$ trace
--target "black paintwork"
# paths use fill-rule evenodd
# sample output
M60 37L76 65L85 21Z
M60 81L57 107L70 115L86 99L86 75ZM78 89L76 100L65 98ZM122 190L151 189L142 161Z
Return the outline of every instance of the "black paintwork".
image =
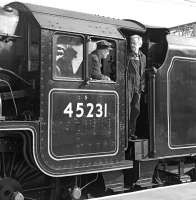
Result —
M196 143L194 130L195 128L195 85L195 73L196 61L195 63L196 55L196 40L192 38L188 39L182 38L180 39L174 36L168 36L167 40L168 42L168 48L167 55L163 64L158 70L156 77L156 102L155 106L156 110L155 119L156 134L155 139L156 156L158 157L186 155L195 153L195 149Z

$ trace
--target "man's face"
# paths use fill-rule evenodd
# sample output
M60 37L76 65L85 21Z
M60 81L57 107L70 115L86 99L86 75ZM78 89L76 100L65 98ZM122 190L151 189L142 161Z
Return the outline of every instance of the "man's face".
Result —
M58 44L57 47L56 60L58 60L63 57L65 52L65 48L62 44Z
M138 54L139 50L139 49L141 46L141 45L138 39L136 38L134 38L130 40L130 45L131 51L137 54Z
M109 54L109 49L103 49L102 52L104 60L105 59L106 59Z

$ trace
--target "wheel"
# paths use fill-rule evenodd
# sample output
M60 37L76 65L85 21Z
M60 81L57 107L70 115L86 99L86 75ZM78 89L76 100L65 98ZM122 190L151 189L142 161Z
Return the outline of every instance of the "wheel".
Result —
M0 199L3 200L56 200L55 190L56 192L56 186L55 182L52 178L45 175L36 168L36 166L33 167L28 164L24 157L24 154L22 150L22 140L17 138L12 138L4 137L0 139Z

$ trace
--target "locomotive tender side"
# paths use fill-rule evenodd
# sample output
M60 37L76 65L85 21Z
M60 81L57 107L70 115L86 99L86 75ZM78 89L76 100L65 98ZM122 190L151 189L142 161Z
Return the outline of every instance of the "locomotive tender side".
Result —
M117 20L69 11L13 2L0 9L0 173L0 199L5 200L21 199L25 198L47 200L82 199L128 191L144 188L195 180L195 154L194 119L195 111L194 107L195 97L194 93L196 46L196 39L181 39L168 35L168 29L146 27L136 21L126 20ZM128 124L129 108L128 101L126 60L129 35L138 34L142 36L144 40L143 52L147 55L146 94L142 96L140 117L137 123L137 134L139 139L128 141ZM102 63L102 72L109 77L111 81L91 79L89 72L91 67L88 62L89 54L95 50L97 42L104 40L111 43L112 48L108 57ZM188 102L183 102L185 93ZM10 22L8 26L4 21Z
M194 92L195 88L194 84L195 80L196 53L196 40L193 38L178 38L175 36L167 36L168 44L168 50L166 59L162 66L158 69L157 76L156 88L159 93L157 94L156 107L156 124L155 122L156 129L157 153L156 153L158 157L167 156L167 157L180 155L195 154L195 146L196 142L194 134L195 126L194 118L195 114L195 96Z

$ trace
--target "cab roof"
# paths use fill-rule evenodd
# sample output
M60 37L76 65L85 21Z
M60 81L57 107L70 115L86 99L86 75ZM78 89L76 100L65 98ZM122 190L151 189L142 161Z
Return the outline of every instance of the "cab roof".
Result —
M126 28L135 31L139 32L144 33L146 30L145 26L135 21L129 21L116 19L112 18L89 14L72 11L48 7L26 3L25 4L18 2L13 2L7 5L19 10L19 11L31 13L37 21L41 28L52 29L63 31L68 31L80 33L84 33L95 35L102 35L107 37L122 38L122 36L118 30L120 28Z

